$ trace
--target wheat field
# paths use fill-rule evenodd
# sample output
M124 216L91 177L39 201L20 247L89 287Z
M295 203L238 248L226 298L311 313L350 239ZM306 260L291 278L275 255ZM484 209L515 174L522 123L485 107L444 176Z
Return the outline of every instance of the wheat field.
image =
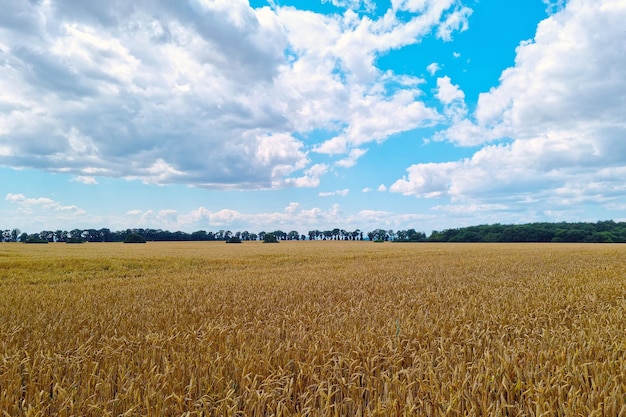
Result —
M626 416L626 245L485 244L415 244L306 241L269 245L253 242L230 246L221 242L181 243L50 245L0 244L0 415L5 416L617 416Z

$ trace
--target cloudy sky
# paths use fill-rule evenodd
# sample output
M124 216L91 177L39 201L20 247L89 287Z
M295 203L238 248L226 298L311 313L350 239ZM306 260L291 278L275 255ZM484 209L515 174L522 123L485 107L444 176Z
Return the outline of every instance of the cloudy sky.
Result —
M626 4L623 0L179 0L0 0L0 229L18 228L30 233L46 230L108 227L114 230L137 227L190 231L229 229L235 231L341 229L416 229L426 232L474 224L568 221L626 220Z

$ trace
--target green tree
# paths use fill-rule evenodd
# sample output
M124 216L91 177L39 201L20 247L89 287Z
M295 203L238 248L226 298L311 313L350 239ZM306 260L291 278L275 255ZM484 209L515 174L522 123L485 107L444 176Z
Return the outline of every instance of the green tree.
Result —
M264 243L279 243L279 241L275 234L273 233L265 233L264 236L264 240L263 238Z
M139 234L137 233L131 233L124 239L124 243L145 243L147 242L145 238Z
M68 239L68 232L63 230L57 230L56 232L55 230L55 235L54 237L57 242L66 242Z

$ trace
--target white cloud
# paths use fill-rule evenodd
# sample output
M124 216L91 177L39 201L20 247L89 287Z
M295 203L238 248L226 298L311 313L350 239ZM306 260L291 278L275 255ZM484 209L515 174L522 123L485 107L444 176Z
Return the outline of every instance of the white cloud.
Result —
M350 154L336 163L346 167L356 163L355 150L370 142L381 142L398 133L435 123L441 117L421 101L420 79L382 71L375 65L378 56L417 42L435 30L443 40L466 28L469 11L457 0L394 1L383 17L373 18L353 11L371 11L376 3L369 0L330 0L335 6L347 8L343 14L325 15L279 6L252 9L247 1L190 2L148 1L101 3L60 0L56 2L7 2L0 18L1 59L0 70L0 165L15 167L30 167L55 172L68 172L77 178L100 177L133 178L156 184L180 183L219 189L251 189L317 185L319 178L304 173L314 163L306 153L314 149L327 154ZM335 138L323 143L309 143L302 139L317 128L335 132Z
M346 213L337 203L326 209L316 207L308 208L297 202L291 202L284 209L276 211L244 212L227 208L212 210L202 207L188 211L169 209L132 209L121 215L109 215L104 219L71 206L63 206L59 203L47 198L30 198L20 194L7 194L6 199L9 203L21 205L21 214L15 214L13 218L7 219L10 223L29 233L41 230L70 230L74 228L101 228L103 223L112 230L123 230L137 228L148 228L174 231L181 230L189 232L200 230L224 230L258 232L262 230L297 230L301 233L305 233L309 230L326 230L338 227L348 230L359 229L363 231L373 230L377 228L396 229L414 228L428 232L433 226L439 226L436 215L429 213L424 214L412 212L407 213L384 210L362 210ZM455 206L444 206L436 209L462 217L463 213L455 214ZM339 196L349 193L348 190L338 190L332 193Z
M356 165L357 160L367 152L367 150L356 148L350 151L347 157L343 159L336 162L335 166L346 168L352 167L352 166Z
M465 96L464 92L456 85L452 84L448 75L437 79L437 88L435 96L444 106L444 113L448 118L454 122L464 119L467 114L467 108L464 100ZM434 139L438 139L437 135ZM451 131L448 135L450 136Z
M500 137L509 137L521 140L534 137L550 131L605 131L609 129L622 129L626 90L625 59L618 51L623 50L623 26L620 22L626 13L626 5L610 0L571 0L563 10L551 16L540 23L533 41L522 43L517 49L515 66L502 72L500 85L480 95L475 115L475 123L478 127L493 130Z
M498 86L480 96L476 110L471 119L460 119L451 127L435 136L462 145L483 147L471 157L460 161L414 165L408 168L406 177L397 181L389 189L394 192L424 197L447 196L457 201L488 201L492 199L504 199L522 204L531 199L554 207L594 201L603 202L619 198L624 187L618 177L607 174L626 170L626 126L623 116L626 112L626 54L623 23L626 18L626 3L609 0L571 0L564 8L539 24L534 39L518 46L515 66L503 72ZM442 101L461 98L443 82L438 93ZM500 144L484 145L503 138Z
M233 230L260 230L264 229L271 230L281 229L298 230L302 232L306 229L311 229L327 227L335 227L344 220L338 205L334 205L328 210L323 210L319 208L305 209L298 203L292 201L283 211L259 213L243 213L237 210L225 209L217 211L212 211L203 207L186 214L178 214L179 228L183 229L212 228L221 227Z
M341 189L343 190L338 190L330 192L320 192L319 195L320 197L324 197L339 196L344 197L348 195L349 193L349 189Z
M315 148L316 152L332 155L345 153L352 147L364 145L371 142L381 142L398 133L429 125L441 118L436 111L427 107L424 103L415 99L418 92L403 90L390 97L386 97L382 94L360 96L351 101L347 118L350 122L347 128L339 135L327 141Z
M389 190L393 192L401 193L405 195L411 195L423 197L438 197L445 193L447 193L450 187L449 181L452 174L458 171L462 164L454 162L448 163L431 163L417 164L407 168L408 176L395 182L391 186Z
M468 20L473 11L467 7L458 7L454 12L448 14L444 22L438 27L437 36L445 41L452 41L452 33L457 31L462 32L468 30Z
M387 190L387 189L386 185L382 184L377 188L378 193L379 192L386 192Z
M566 3L566 0L542 0L545 5L547 6L546 11L547 13L552 14L557 12L564 8Z
M374 0L322 0L322 3L330 3L337 7L344 8L348 8L354 10L361 10L371 11L375 10L376 6Z
M72 179L75 182L77 182L89 185L94 185L99 183L97 181L94 177L90 176L77 176Z
M464 100L465 96L463 92L458 85L453 85L449 77L445 76L437 79L437 91L435 95L442 103L447 105L455 101L460 100Z
M320 178L328 172L329 167L325 164L315 164L305 171L304 175L300 177L292 178L288 178L284 181L289 185L294 186L298 188L308 188L315 187L319 186L320 182Z
M435 73L441 69L440 65L438 63L434 62L433 62L426 67L427 71L429 72L431 76L434 76Z
M23 194L8 193L4 199L8 202L19 206L21 211L27 213L32 213L61 212L73 215L80 215L85 213L85 211L74 205L64 205L47 197L33 198L27 197Z

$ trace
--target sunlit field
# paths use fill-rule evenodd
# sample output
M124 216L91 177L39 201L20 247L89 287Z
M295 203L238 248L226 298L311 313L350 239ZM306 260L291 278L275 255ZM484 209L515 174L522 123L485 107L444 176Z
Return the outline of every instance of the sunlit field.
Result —
M0 243L0 415L5 416L201 416L439 416L626 416L626 245L506 244L414 244L355 242L301 242L225 244L221 242L130 244L105 243L32 245Z

